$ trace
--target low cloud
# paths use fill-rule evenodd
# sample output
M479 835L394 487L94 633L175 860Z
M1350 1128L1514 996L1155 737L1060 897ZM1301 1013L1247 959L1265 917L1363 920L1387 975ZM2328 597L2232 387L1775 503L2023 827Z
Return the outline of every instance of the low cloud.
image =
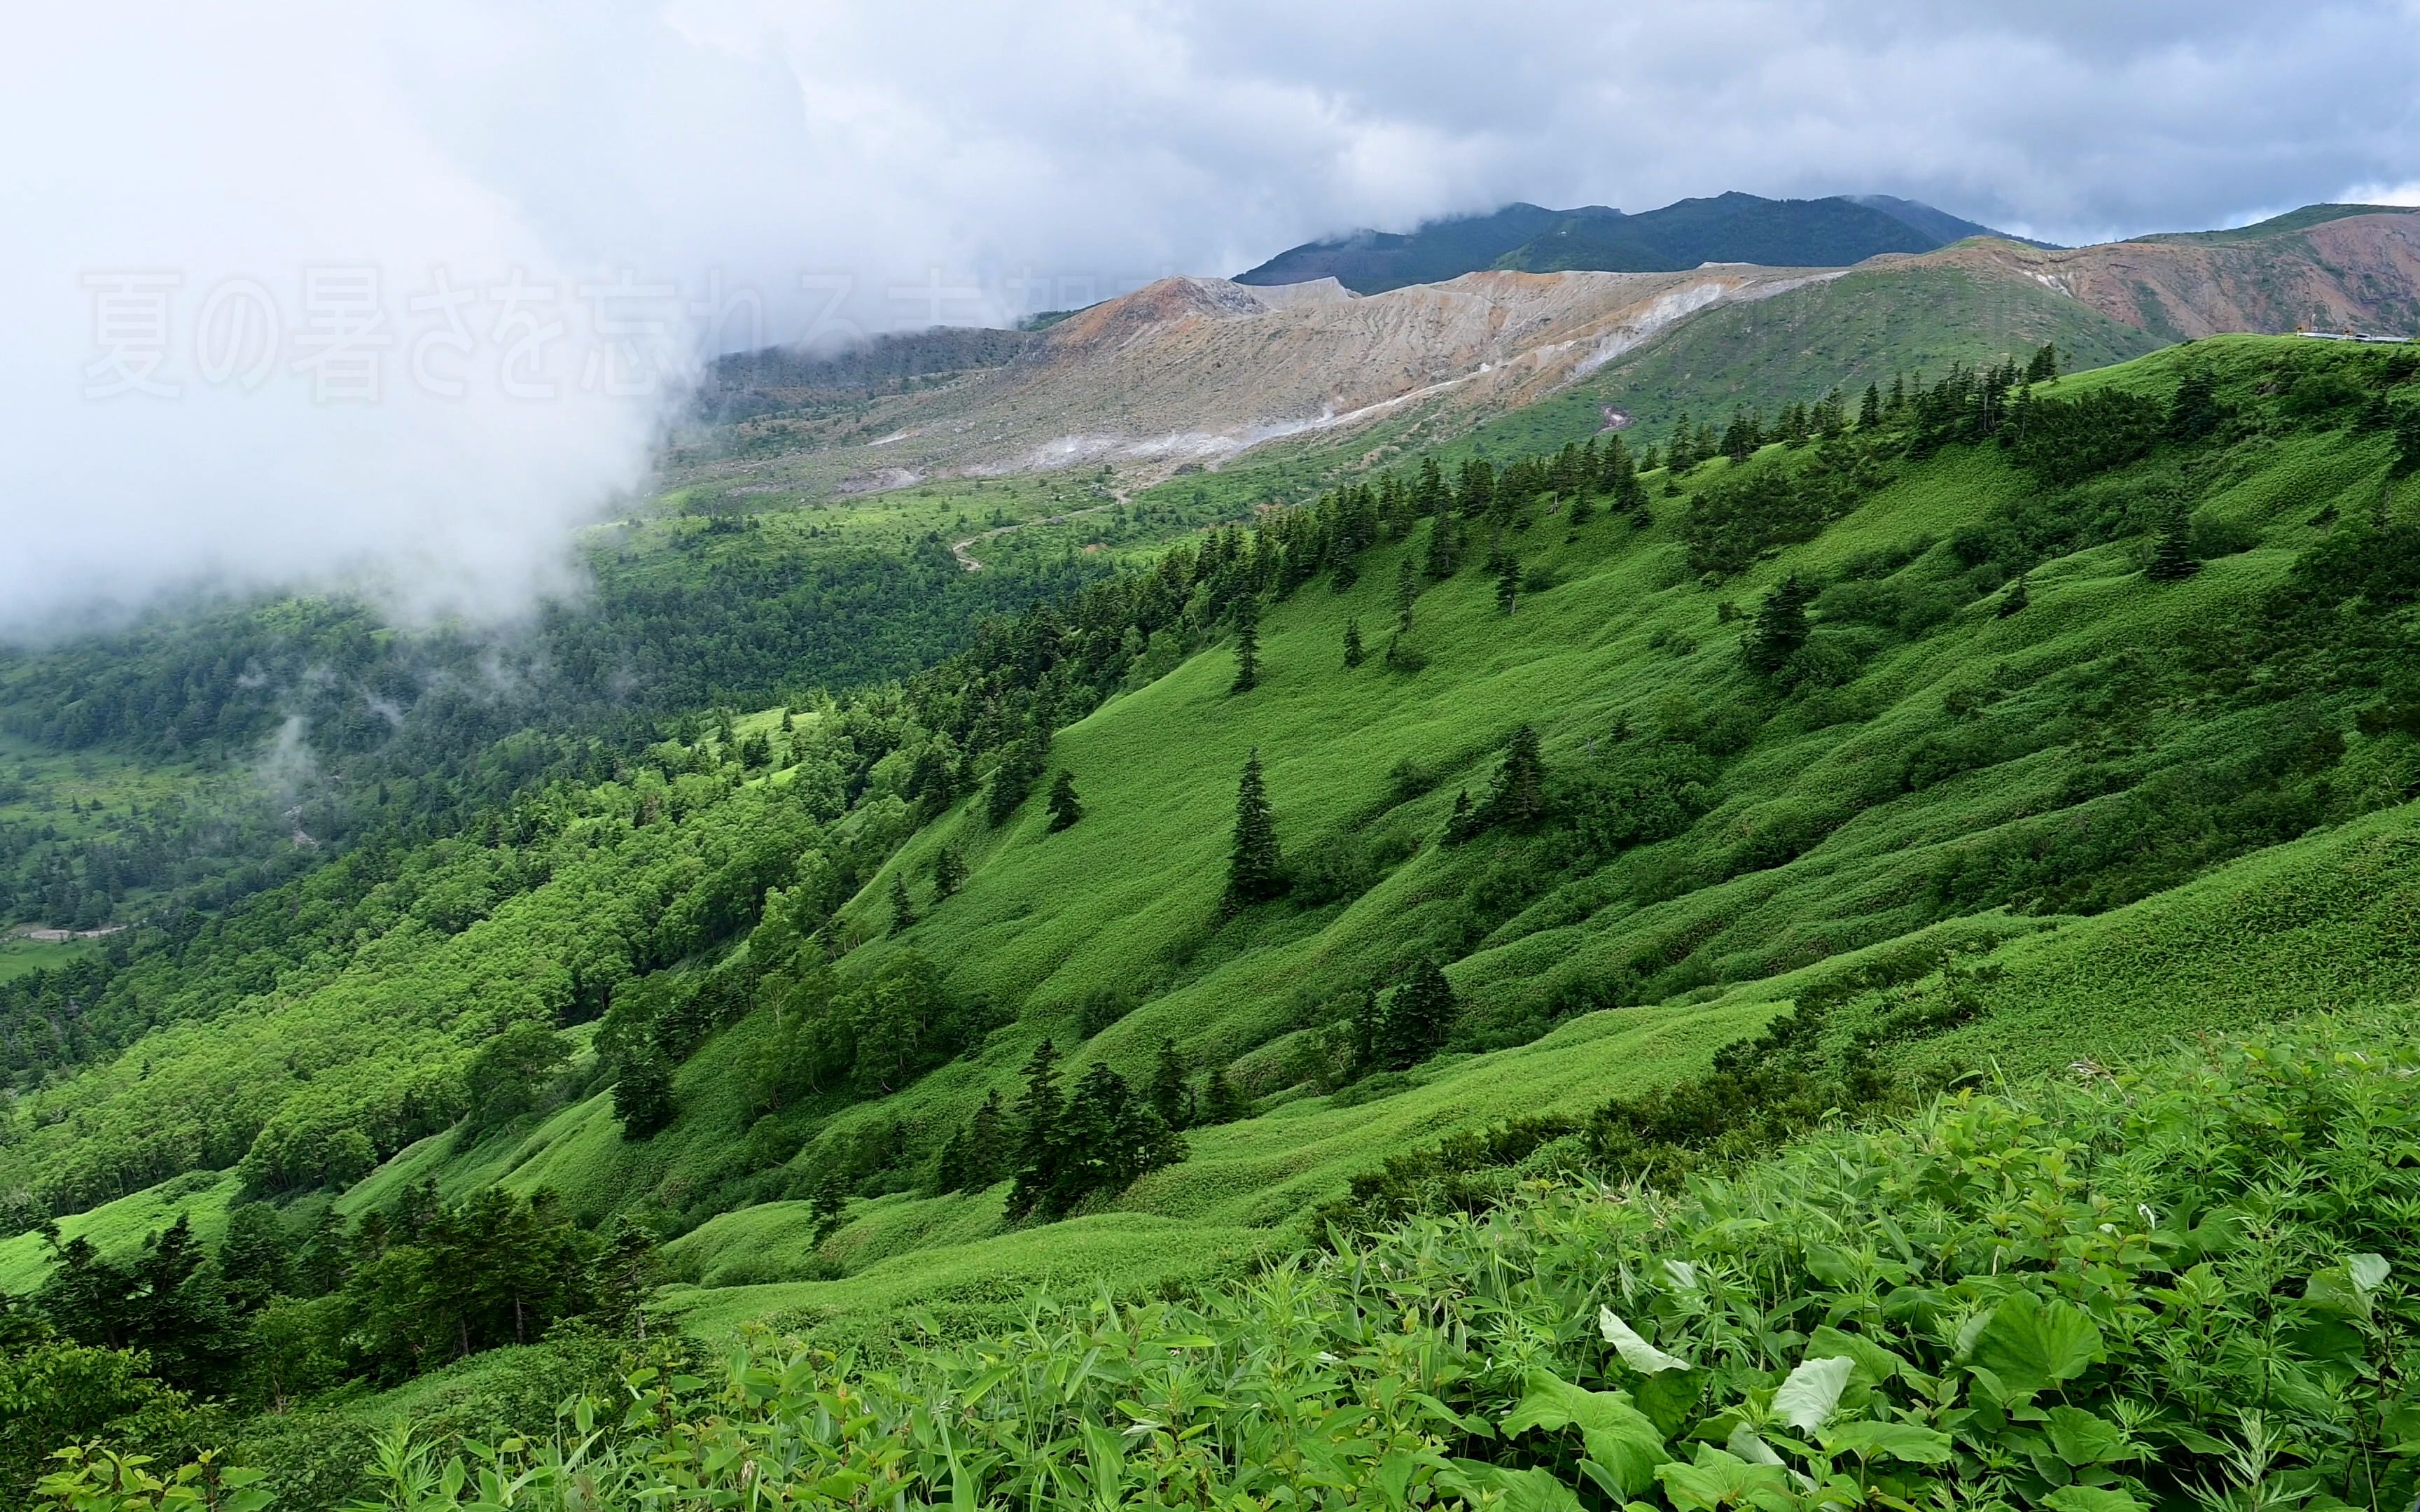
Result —
M10 228L0 243L0 633L39 633L184 585L365 584L404 613L498 619L576 585L566 534L644 494L652 447L700 352L777 340L830 342L924 324L994 322L1107 297L1170 271L1232 272L1307 237L1526 200L1647 208L1690 193L1886 192L2060 241L2240 221L2328 196L2412 200L2420 106L2406 83L2420 36L2412 5L1818 3L1731 0L1652 11L1596 5L1286 4L785 5L770 0L601 0L583 6L225 4L58 6L14 20L0 73L0 196Z

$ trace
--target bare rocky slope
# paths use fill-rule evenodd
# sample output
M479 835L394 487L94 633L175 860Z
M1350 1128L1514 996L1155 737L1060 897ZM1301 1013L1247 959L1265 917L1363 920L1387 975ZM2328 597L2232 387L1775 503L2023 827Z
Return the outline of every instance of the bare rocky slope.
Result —
M1845 271L1727 264L1663 273L1487 271L1358 297L1331 278L1268 287L1192 276L1171 278L1078 313L1041 333L983 348L989 361L837 404L769 413L740 427L748 442L735 451L685 462L692 480L807 494L898 486L939 476L991 475L1106 461L1146 477L1220 462L1272 440L1349 429L1417 411L1450 428L1530 404L1717 311L1803 290ZM2073 301L2078 317L2115 323L2158 344L2226 332L2420 328L2420 214L2350 207L2355 214L2217 238L2178 237L2063 250L1978 239L1927 254L1870 259L1856 270L1860 281L1962 276L1977 304Z

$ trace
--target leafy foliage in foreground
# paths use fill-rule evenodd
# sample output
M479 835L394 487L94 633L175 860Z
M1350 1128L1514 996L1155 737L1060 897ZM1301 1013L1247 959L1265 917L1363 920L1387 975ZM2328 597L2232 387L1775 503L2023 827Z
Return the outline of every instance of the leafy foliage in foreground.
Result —
M393 1507L850 1504L1487 1505L1538 1509L2006 1505L2102 1512L2156 1504L2261 1507L2405 1504L2413 1494L2420 1395L2412 1391L2420 1167L2398 1156L2420 1139L2419 1054L2405 1026L2337 1020L2131 1074L2086 1066L2058 1086L1994 1097L1964 1092L1895 1126L1822 1137L1726 1180L1700 1178L1683 1193L1555 1180L1491 1216L1419 1219L1201 1301L1039 1308L1026 1329L963 1346L919 1348L893 1370L758 1342L737 1354L724 1381L635 1375L623 1400L573 1403L555 1435L475 1446L451 1464L390 1438L372 1467Z

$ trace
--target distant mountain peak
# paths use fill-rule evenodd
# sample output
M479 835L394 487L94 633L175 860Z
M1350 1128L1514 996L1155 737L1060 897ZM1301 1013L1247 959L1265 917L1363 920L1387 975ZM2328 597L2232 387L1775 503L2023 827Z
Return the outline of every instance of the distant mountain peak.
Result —
M1369 294L1491 268L1530 271L1675 271L1716 262L1834 268L1888 253L1924 253L1970 236L2004 234L1915 201L1878 195L1776 200L1729 190L1635 214L1601 205L1556 210L1519 201L1486 213L1441 218L1404 233L1363 229L1292 248L1236 277L1236 283L1270 286L1331 276L1355 292Z

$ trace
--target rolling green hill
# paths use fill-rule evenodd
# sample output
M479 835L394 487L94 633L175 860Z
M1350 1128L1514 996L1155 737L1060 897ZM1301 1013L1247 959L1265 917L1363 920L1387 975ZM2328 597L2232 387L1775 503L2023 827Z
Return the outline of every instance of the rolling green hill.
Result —
M1604 450L1540 456L1510 424L1448 455L1451 482L1411 464L1210 537L1010 625L906 683L706 729L520 798L455 840L363 852L133 959L76 1009L159 1026L114 1057L59 1064L10 1110L0 1169L21 1231L48 1212L109 1253L185 1207L208 1243L246 1197L277 1202L289 1236L394 1224L501 1188L591 1233L653 1232L670 1280L655 1314L707 1339L765 1320L824 1344L1013 1332L1039 1289L1182 1292L1316 1242L1315 1210L1357 1229L1513 1197L1529 1176L1693 1170L1959 1081L2149 1056L2195 1034L2420 995L2420 683L2413 682L2415 363L2399 352L2229 337L2028 387L1956 368L1874 416L1627 481ZM1105 1125L1156 1141L1012 1221L1015 1127L981 1123L991 1093L1014 1108L1046 1039L1073 1084L1171 1091L1182 1151L1155 1113ZM1283 865L1274 895L1233 897L1229 866L1240 772L1257 753ZM52 1263L39 1236L0 1240L0 1288L31 1290ZM348 1282L300 1305L334 1319L370 1294ZM1430 966L1450 986L1451 1011L1408 1007ZM1068 773L1081 815L1056 825L1045 792ZM273 1458L302 1427L255 1428ZM1258 676L1235 687L1247 622Z

